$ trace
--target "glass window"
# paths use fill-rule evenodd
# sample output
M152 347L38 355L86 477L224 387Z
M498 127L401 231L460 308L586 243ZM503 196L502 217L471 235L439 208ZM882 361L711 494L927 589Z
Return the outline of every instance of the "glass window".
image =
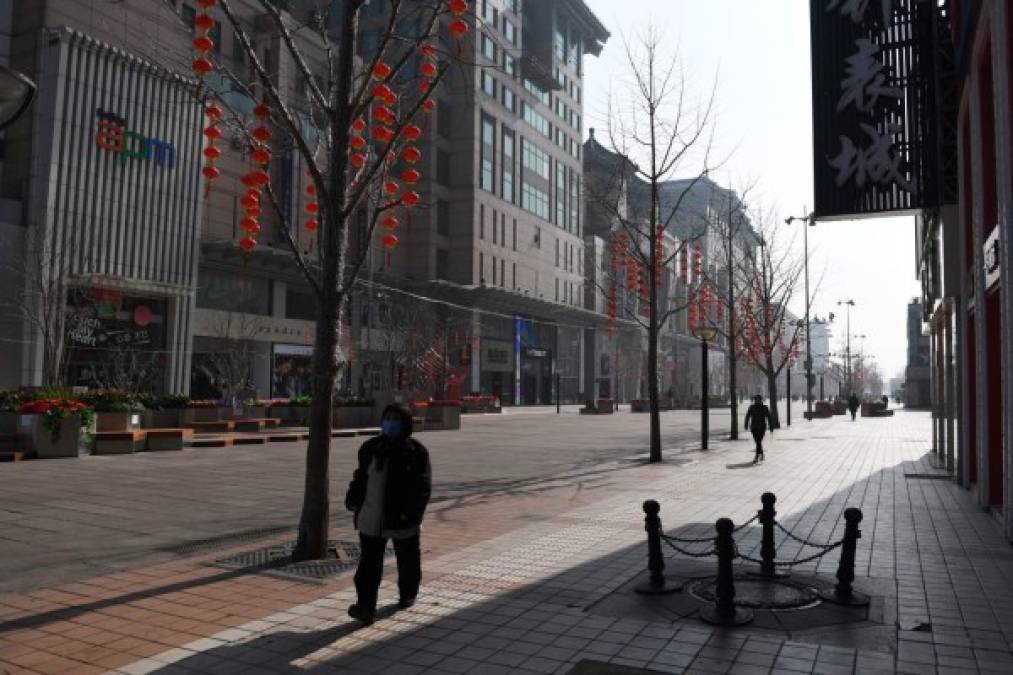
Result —
M229 273L216 270L200 269L199 274L197 297L197 307L263 315L270 315L270 281L266 279Z
M446 151L438 149L436 153L436 179L439 184L450 187L451 183L450 158Z
M485 115L483 115L482 120L481 167L480 185L482 189L495 194L495 186L494 182L495 178L494 166L495 144L495 124L493 120Z
M516 28L512 22L507 19L503 19L503 29L506 39L512 44L516 44L517 37Z
M547 193L540 189L533 186L522 180L522 208L536 215L545 220L549 220L549 197Z
M550 159L548 154L529 141L522 138L522 162L524 167L532 171L543 179L549 180L551 176L550 171Z
M524 82L524 86L527 91L537 97L540 102L547 107L551 105L551 97L548 91L544 90L531 80L525 78Z
M504 69L506 73L512 77L516 77L516 62L513 56L506 54L504 56Z
M566 196L567 192L566 171L565 165L557 160L556 165L555 184L554 188L555 192L555 223L562 228L567 229L569 224L566 220Z
M516 111L515 93L508 87L501 85L501 101L504 107L508 109L511 113L515 113Z
M287 286L286 291L285 314L286 318L311 321L316 319L317 311L316 300L312 294L299 291Z
M550 139L552 138L552 127L547 119L526 102L522 102L522 116L524 120L543 135Z
M492 97L496 97L496 86L495 79L491 74L484 70L483 69L481 78L482 80L482 90L488 95Z
M194 29L195 23L196 11L194 7L186 4L181 5L181 18L184 24L191 29Z
M515 138L513 132L504 128L502 142L502 166L501 170L502 182L502 197L506 202L514 203L514 188Z
M496 62L497 60L497 45L489 36L483 33L481 39L482 52L485 57L491 61Z

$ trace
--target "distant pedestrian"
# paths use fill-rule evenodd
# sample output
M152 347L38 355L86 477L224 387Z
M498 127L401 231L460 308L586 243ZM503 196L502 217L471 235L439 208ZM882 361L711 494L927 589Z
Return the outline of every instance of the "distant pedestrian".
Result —
M387 539L393 540L397 563L400 606L406 609L414 604L421 580L420 525L431 494L431 468L427 449L412 437L413 425L411 412L404 406L390 405L384 410L382 418L382 434L363 443L358 453L358 467L355 471L345 499L346 508L354 513L355 528L359 531L361 554L354 580L358 601L347 610L350 616L368 625L374 621Z
M762 442L769 424L773 434L773 422L769 408L763 402L761 395L756 395L748 409L746 415L744 422L744 426L750 430L756 444L755 454L753 462L755 464L764 459L764 453Z
M856 394L852 393L848 401L848 408L851 415L852 421L855 421L857 412L860 406L860 401Z

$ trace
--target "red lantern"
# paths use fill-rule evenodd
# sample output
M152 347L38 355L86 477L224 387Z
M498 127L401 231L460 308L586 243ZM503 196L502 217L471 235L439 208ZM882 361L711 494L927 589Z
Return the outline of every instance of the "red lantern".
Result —
M256 148L251 153L251 157L254 162L261 165L265 165L269 163L271 159L271 153L267 150L263 148Z
M389 86L385 84L379 84L373 89L373 93L374 97L379 99L386 100L393 92Z
M384 105L377 105L372 108L372 113L374 117L382 122L393 119L394 115L393 111Z
M373 69L373 77L378 80L385 80L392 74L392 67L383 62L380 62L375 65Z
M254 115L261 119L266 119L270 117L271 111L269 107L265 104L261 103L256 106L253 111Z
M258 217L261 213L261 209L259 205L255 205L246 209L247 215L251 217Z
M350 163L357 168L361 168L365 163L366 159L364 155L359 153L355 153L350 156Z
M399 239L395 234L389 233L383 237L383 242L384 246L388 249L392 249L396 247L398 243Z
M246 253L251 253L255 249L257 244L256 240L248 236L241 239L239 243L240 248Z
M431 113L435 108L435 103L433 99L427 99L423 102L422 107L423 111L427 113Z
M360 117L353 122L352 127L354 131L358 132L362 132L367 127L365 120Z
M414 147L407 147L403 153L403 157L406 162L410 164L414 164L420 159L422 155L421 151Z
M399 191L400 187L397 182L389 181L385 183L384 188L387 194L391 195L395 195Z
M254 129L251 134L257 141L262 142L266 142L271 139L272 135L269 129L263 126L259 126Z
M351 144L352 148L356 150L363 150L366 146L366 140L359 136L352 137Z
M203 175L209 180L213 180L217 179L220 175L220 171L217 167L210 165L203 167L202 171Z
M192 42L195 49L203 54L213 49L214 43L212 39L206 35L201 35L194 38Z
M465 37L469 30L467 22L462 19L457 19L450 23L450 30L453 36L458 39L461 39Z
M257 220L253 218L243 218L243 229L251 236L256 236L260 232L261 228Z
M393 133L391 130L384 127L377 127L373 129L372 135L375 140L385 143L389 143L393 138Z
M222 132L216 125L211 125L204 129L204 135L209 139L213 141L218 139L222 136Z
M215 21L211 16L205 13L203 13L196 16L194 20L194 25L199 31L208 32L214 27Z
M218 147L210 146L205 148L203 152L204 156L209 160L214 160L219 158L221 154L221 151Z
M436 53L436 48L431 44L426 44L422 45L421 50L423 55L427 58L431 58L435 57Z
M438 71L436 65L431 62L425 62L421 68L421 73L424 77L429 78L435 78Z
M269 177L267 173L260 170L256 170L247 173L243 178L242 182L249 187L258 187L267 184L269 181Z
M205 107L205 112L207 116L214 119L220 119L223 115L223 110L218 106L213 104Z
M315 219L311 219L305 222L305 226L308 230L313 231L317 230L319 225L319 221Z
M315 214L319 212L319 206L317 202L308 202L305 207L305 211L312 214Z
M467 0L452 0L449 4L449 9L454 15L459 16L467 11L468 7L468 3Z
M384 98L384 102L390 107L392 107L396 105L399 99L396 93L391 92L388 96Z
M307 185L305 190L306 194L311 196L316 195L317 191L316 185L312 183Z
M248 211L249 211L255 208L259 208L259 199L257 199L248 194L240 200L241 205Z
M384 221L384 227L389 230L394 230L399 226L399 222L397 218L393 216L388 216Z
M403 195L402 200L404 204L410 207L418 204L420 200L420 196L417 192L413 191L409 191Z
M413 184L417 183L421 176L420 172L414 169L408 169L404 171L402 177L403 181L408 184Z
M417 140L421 134L421 128L414 124L410 124L404 128L404 135L408 140L413 141Z
M192 66L193 71L199 75L204 76L213 71L213 67L210 61L205 58L201 57L194 60Z
M217 0L197 0L197 5L198 5L206 9L212 7L216 4Z

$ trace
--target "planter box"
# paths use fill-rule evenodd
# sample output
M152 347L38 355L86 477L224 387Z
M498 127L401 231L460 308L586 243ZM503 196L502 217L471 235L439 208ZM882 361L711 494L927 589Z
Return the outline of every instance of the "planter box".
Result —
M180 428L182 425L183 409L165 409L163 410L145 410L142 414L142 427L148 429L157 429Z
M27 414L20 414L17 421L17 443L18 449L35 453L39 459L70 457L78 457L81 427L81 420L79 415L72 415L62 420L58 437L54 441L50 433L43 424L43 415Z
M631 412L638 413L646 413L650 412L650 399L635 399L631 401ZM671 402L663 399L659 399L658 404L659 411L673 410Z
M462 399L461 404L461 412L466 413L502 413L502 403L492 396L480 396L482 397L466 398Z
M11 411L0 412L0 434L8 435L17 433L17 427L18 413Z
M611 399L599 399L595 401L587 401L584 408L580 410L580 414L613 414L615 411L615 402Z
M245 405L243 411L243 417L246 419L262 419L268 417L268 406L260 405Z
M372 406L340 406L332 409L332 424L334 428L344 429L353 428L362 428L375 426L376 418L373 417L373 410Z
M95 432L122 432L131 431L139 428L141 424L141 412L96 412Z
M461 423L461 407L456 405L452 406L430 405L425 412L425 426L426 430L456 430L460 429Z
M183 410L182 423L206 422L215 422L227 418L221 417L223 408L213 407L208 408L187 408Z

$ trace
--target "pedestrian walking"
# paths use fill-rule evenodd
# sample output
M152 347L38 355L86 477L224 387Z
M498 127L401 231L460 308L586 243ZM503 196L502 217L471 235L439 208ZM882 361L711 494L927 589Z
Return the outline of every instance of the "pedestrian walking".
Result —
M755 464L764 459L764 453L762 442L769 424L773 434L773 422L769 408L763 402L761 395L756 395L753 399L753 403L748 407L744 422L744 426L750 430L756 444L755 454L753 462Z
M400 608L408 608L414 604L421 580L420 525L431 494L431 468L427 449L412 437L413 425L411 412L405 406L391 405L385 408L382 417L382 434L363 443L358 453L358 467L354 473L345 498L346 508L354 513L354 524L359 533L361 554L354 580L358 601L347 609L350 616L368 625L375 620L378 589L381 581L385 547L388 540L393 540L397 564Z
M860 407L860 403L859 399L856 394L852 393L848 401L848 408L851 415L852 421L855 421L857 411Z

